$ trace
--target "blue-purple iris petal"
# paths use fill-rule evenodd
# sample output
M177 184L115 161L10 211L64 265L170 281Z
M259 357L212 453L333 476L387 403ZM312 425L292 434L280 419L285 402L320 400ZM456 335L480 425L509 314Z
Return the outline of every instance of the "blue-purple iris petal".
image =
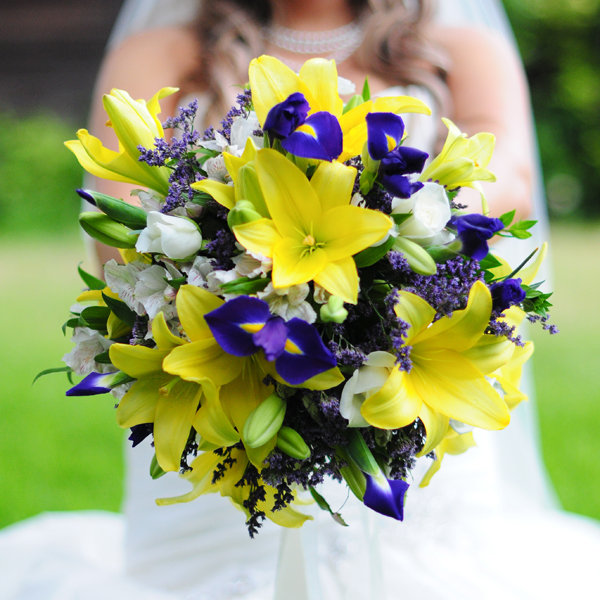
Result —
M295 129L305 122L310 106L302 93L297 92L291 94L287 99L271 108L267 115L263 129L273 137L278 138L286 138L293 133Z
M396 147L400 142L404 133L404 124L402 118L394 113L384 112L380 113L367 113L366 118L368 137L368 141L367 145L369 154L374 160L380 160L387 156L390 151L388 144L388 137L396 139Z
M285 351L276 359L275 364L276 371L284 380L293 385L298 385L310 378L336 366L336 360L333 354L325 346L317 330L310 324L298 318L294 318L287 322L288 334L288 339L301 350L301 354Z
M343 147L343 134L337 118L330 113L323 111L312 114L304 123L314 130L315 135L301 131L295 131L288 137L282 140L282 146L286 151L299 157L331 161L335 159L341 154Z
M271 317L266 323L262 329L253 335L253 341L256 346L263 349L265 356L268 361L273 361L283 353L288 333L288 328L284 320L280 317Z
M401 174L418 173L422 171L425 162L429 155L427 153L412 147L399 146L390 152L386 157L381 160L380 171L386 175L397 174Z
M423 183L416 181L412 182L407 176L398 174L393 174L391 175L383 175L380 179L382 184L389 193L401 198L407 198L423 187Z
M363 501L366 506L379 513L393 518L402 521L404 514L404 497L409 484L402 480L379 479L365 473L367 483Z
M456 228L458 236L462 243L462 253L477 260L481 260L487 256L489 249L487 242L493 235L504 228L504 224L499 219L487 217L478 213L473 213L454 217L450 220L449 225Z
M526 293L521 286L522 280L519 278L512 278L490 284L490 288L493 310L501 312L509 308L514 305L519 304L525 299Z
M266 323L271 316L267 303L259 299L246 296L241 296L228 301L218 308L205 315L205 319L214 337L223 350L230 354L237 356L247 356L256 352L257 348L253 340L253 333L245 331L241 326L245 324Z
M104 378L110 374L106 374L95 372L89 374L77 384L71 388L66 392L66 396L84 396L101 394L110 392L110 388L103 384Z

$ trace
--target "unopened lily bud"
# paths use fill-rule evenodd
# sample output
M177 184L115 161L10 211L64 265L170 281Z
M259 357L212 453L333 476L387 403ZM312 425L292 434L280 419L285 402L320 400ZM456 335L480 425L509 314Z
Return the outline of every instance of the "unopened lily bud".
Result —
M404 237L400 236L396 238L392 247L395 250L403 253L409 265L414 272L423 275L432 275L436 273L437 267L435 262L425 249L416 243Z
M238 176L239 198L249 200L252 204L255 210L263 217L267 217L269 214L259 182L256 170L253 164L244 164L239 170Z
M320 319L324 322L331 322L340 323L344 322L348 315L348 311L344 307L343 299L337 296L330 296L326 304L322 305L320 309Z
M243 199L238 201L235 205L229 212L227 218L227 222L230 229L232 229L236 226L248 223L262 218L261 214L257 212L253 204L250 200L245 200Z
M309 457L311 453L310 449L300 434L295 430L286 426L282 426L278 432L276 444L279 449L290 457L303 460Z
M277 434L280 429L284 419L286 410L286 402L277 395L273 393L264 400L252 411L246 420L243 429L243 440L245 445L251 448L256 448L262 446Z
M154 454L151 462L149 471L151 478L155 480L161 477L166 474L166 473L159 464L155 454Z
M120 199L115 198L108 195L90 190L83 190L81 189L76 192L84 199L91 202L109 217L118 222L123 224L132 229L141 229L146 226L147 216L146 212L141 208L130 204Z
M79 216L79 222L83 230L94 239L108 246L119 248L134 248L138 239L138 235L131 232L129 228L102 213L94 212L82 212Z

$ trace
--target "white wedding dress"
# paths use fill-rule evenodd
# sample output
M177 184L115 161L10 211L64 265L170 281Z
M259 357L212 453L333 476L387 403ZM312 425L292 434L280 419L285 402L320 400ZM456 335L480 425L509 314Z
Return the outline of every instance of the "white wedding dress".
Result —
M587 597L597 589L597 559L600 554L600 528L591 520L558 511L538 454L532 408L525 404L518 407L510 427L502 432L476 432L477 446L459 457L448 456L427 489L417 485L429 459L420 459L406 502L405 521L401 523L364 509L342 485L327 483L325 492L334 509L340 509L349 527L342 527L313 505L306 508L315 518L299 530L281 530L268 521L254 540L247 538L243 515L221 496L207 495L187 504L157 508L153 498L183 494L189 486L172 473L154 482L147 474L152 451L147 443L126 451L127 473L124 516L98 512L45 514L7 528L0 534L0 598L8 600L116 600L136 598L147 600L385 600L406 599L520 600ZM410 144L423 148L432 147L434 120L412 114L406 129L419 134ZM386 93L424 94L420 89L392 89Z

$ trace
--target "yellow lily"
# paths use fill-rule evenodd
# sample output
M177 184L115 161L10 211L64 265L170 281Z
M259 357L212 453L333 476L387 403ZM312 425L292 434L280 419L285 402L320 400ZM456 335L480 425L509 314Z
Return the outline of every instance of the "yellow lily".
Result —
M378 211L351 206L350 202L356 171L339 163L322 162L309 182L304 173L278 152L268 149L258 151L255 161L256 170L271 219L263 218L232 228L237 240L250 251L273 259L272 283L275 288L283 288L313 280L327 291L349 303L356 303L358 292L358 272L352 256L382 239L393 225L389 217Z
M77 131L77 139L65 142L66 147L72 151L83 168L93 175L101 178L146 186L163 194L167 194L169 186L168 181L170 171L165 167L153 167L137 160L140 154L138 148L139 144L149 149L154 147L156 137L163 137L164 133L161 123L157 116L160 112L159 100L176 92L178 88L166 87L160 90L147 102L143 100L134 100L123 90L114 89L103 97L103 104L110 118L109 125L113 127L119 141L118 151L106 148L98 138L92 135L84 128Z
M384 385L362 403L361 414L369 424L385 429L394 429L408 425L418 417L423 421L427 434L427 442L421 454L426 454L438 445L446 435L450 418L470 425L487 429L500 429L508 425L510 418L508 408L500 395L487 380L485 376L506 364L513 355L514 345L504 338L483 334L491 316L492 301L488 288L481 282L476 282L470 291L467 308L455 311L451 317L443 317L433 323L436 310L420 297L408 292L400 292L400 298L395 308L396 315L410 325L405 344L411 347L412 371L406 372L394 367Z
M138 345L113 344L109 351L112 364L119 369L136 380L120 402L117 411L117 421L120 426L126 428L141 424L154 423L153 433L157 460L163 471L179 471L181 456L187 442L195 415L202 396L202 387L198 384L182 380L163 371L162 364L164 357L177 347L184 343L184 340L172 334L169 329L162 313L159 313L152 322L152 332L157 347L151 348Z
M371 100L357 106L343 114L343 102L338 93L338 77L335 61L321 58L308 59L297 74L275 57L264 55L250 62L249 78L254 108L262 127L271 108L287 99L290 94L297 92L303 93L311 108L310 114L321 111L331 112L338 120L343 133L344 142L343 151L338 159L341 163L353 156L359 155L367 138L366 113L375 111L401 113L412 112L431 114L430 110L421 100L408 96L384 97Z
M232 449L231 456L234 463L217 482L213 482L213 474L218 464L223 461L223 457L211 452L202 453L191 463L191 470L182 475L193 487L189 492L180 496L168 498L161 498L157 500L157 505L169 505L191 501L204 494L219 492L222 496L230 497L235 506L248 516L250 515L243 505L249 496L250 490L249 486L241 486L235 485L241 480L248 465L249 460L245 452L239 449ZM258 503L257 509L264 511L266 517L278 525L293 528L300 527L304 522L312 517L299 512L294 507L294 502L281 510L273 511L276 489L264 483L266 494L265 500Z
M486 168L491 159L495 143L495 136L490 133L479 133L469 138L449 119L443 118L442 120L448 129L448 134L440 154L434 158L421 174L419 178L420 181L435 181L449 189L453 189L465 186L474 188L481 192L478 181L488 181L492 182L496 180L494 174Z

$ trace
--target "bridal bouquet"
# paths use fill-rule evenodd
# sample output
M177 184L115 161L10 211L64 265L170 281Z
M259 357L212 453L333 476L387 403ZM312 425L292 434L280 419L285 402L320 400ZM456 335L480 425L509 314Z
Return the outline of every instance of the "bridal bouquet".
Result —
M78 193L97 209L80 215L81 226L92 238L121 250L122 261L107 261L103 281L79 269L86 288L70 311L75 348L64 357L70 371L85 376L67 395L114 394L118 424L130 429L133 446L151 435L155 452L149 473L155 478L177 470L192 486L183 497L157 499L158 504L188 501L213 491L229 497L244 513L251 536L266 517L281 526L298 527L308 518L298 507L298 495L308 491L319 506L344 523L316 487L327 478L344 481L366 507L400 520L415 458L426 455L432 463L421 485L426 485L446 454L458 454L473 445L472 428L501 429L509 424L511 408L525 398L518 388L522 366L533 350L516 332L526 315L547 325L548 298L533 281L545 249L513 266L489 252L488 242L494 235L526 238L533 221L514 222L514 211L497 218L464 212L457 198L460 188L495 179L487 168L495 138L486 132L468 138L447 118L448 136L440 154L428 162L428 154L411 146L401 113L431 113L425 104L411 96L371 98L367 84L344 105L334 61L309 59L297 74L273 57L261 56L249 65L249 84L217 130L197 131L194 127L196 104L180 109L180 114L161 125L159 100L178 90L163 87L150 101L134 100L124 91L112 90L103 103L120 144L116 152L82 129L67 145L84 168L95 176L139 185L137 206L88 189ZM163 127L175 130L167 139Z

